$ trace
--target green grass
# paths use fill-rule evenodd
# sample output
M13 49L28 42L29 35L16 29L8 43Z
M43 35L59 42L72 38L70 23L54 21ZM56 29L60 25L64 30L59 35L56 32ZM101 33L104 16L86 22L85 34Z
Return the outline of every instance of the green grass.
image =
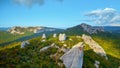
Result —
M105 34L101 34L97 35L99 34L93 36L93 39L101 45L107 53L108 54L112 56L120 59L120 37L119 36L111 35L107 33Z
M15 40L23 37L32 35L34 33L28 32L26 30L25 34L22 35L18 34L12 34L8 32L4 31L0 31L0 44L8 42L13 41Z
M77 43L83 41L81 38L76 38L76 36L70 36L66 38L68 39L63 43L61 42L59 42L58 38L54 38L48 37L46 40L46 42L41 42L41 37L34 38L29 40L30 44L26 46L26 47L22 49L20 48L20 44L21 42L9 44L9 45L2 48L0 48L0 67L7 68L22 68L20 67L27 68L65 68L64 66L62 67L58 66L55 59L48 57L52 54L54 54L58 51L57 50L56 48L49 48L48 50L41 52L40 53L40 49L44 47L52 44L53 43L57 44L61 48L64 43L67 44L69 48L70 48ZM105 50L107 52L108 60L107 60L104 58L100 56L93 52L88 45L85 46L84 51L84 59L83 68L95 68L94 64L95 62L95 60L100 61L100 68L118 68L118 67L120 64L119 54L118 53L116 57L115 54L116 56L116 51L119 52L118 50L113 51L113 52L109 50L107 50L108 46L111 50L111 48L113 44L114 43L108 43L111 44L112 45L106 45L108 44L107 40L106 42L104 42L106 44L105 47L102 45L101 45ZM103 43L103 42L104 40L97 36L94 37L94 38L97 42L102 43ZM114 48L119 47L116 45L114 45ZM58 59L57 58L58 62L63 62ZM62 55L64 54L60 52L59 54ZM69 40L70 38L74 41ZM112 52L113 54L113 55L111 54Z

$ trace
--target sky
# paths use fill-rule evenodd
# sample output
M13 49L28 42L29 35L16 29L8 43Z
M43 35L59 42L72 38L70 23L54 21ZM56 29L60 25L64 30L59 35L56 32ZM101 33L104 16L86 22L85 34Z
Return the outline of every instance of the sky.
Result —
M66 28L78 25L82 23L86 23L90 25L97 26L108 26L106 25L115 26L120 26L120 0L0 0L0 27L4 27L21 26L43 26L59 28Z

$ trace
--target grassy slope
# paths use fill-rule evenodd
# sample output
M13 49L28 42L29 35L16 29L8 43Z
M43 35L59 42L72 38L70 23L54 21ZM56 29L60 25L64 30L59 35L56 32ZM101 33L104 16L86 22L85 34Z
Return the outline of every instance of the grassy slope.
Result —
M55 48L50 48L47 50L41 53L39 52L42 47L47 46L53 43L53 42L57 44L57 45L61 47L64 44L60 42L59 43L58 38L53 38L49 37L45 43L40 41L42 40L39 36L38 38L34 38L28 41L31 43L28 45L23 49L20 48L20 43L14 43L8 46L6 46L3 48L1 48L0 53L1 57L0 55L0 67L33 67L38 68L36 67L43 68L60 68L57 64L56 62L55 64L55 59L53 58L48 57L52 54L56 53L57 49ZM120 56L120 55L117 55L115 58L114 55L109 55L109 51L106 50L106 47L105 49L107 52L109 60L108 61L98 55L91 50L87 44L84 49L84 61L83 68L95 68L94 65L95 60L101 61L100 62L100 68L118 68L118 67L120 64L120 59L117 58ZM65 42L70 48L75 44L83 40L80 38L76 38L75 36L71 36L67 39L71 38L74 41L68 40L65 41ZM94 39L98 39L96 36ZM115 54L117 53L113 52L111 53ZM58 53L61 55L64 53ZM106 42L105 42L106 44L108 43ZM108 46L110 45L105 45ZM64 68L63 66L62 68Z
M21 35L17 34L12 34L8 32L4 31L0 31L0 44L12 41L26 36L32 35L34 33L28 32L26 30L25 34Z
M94 35L93 34L93 39L101 45L108 54L112 56L120 59L120 36L113 35L109 33L102 33Z

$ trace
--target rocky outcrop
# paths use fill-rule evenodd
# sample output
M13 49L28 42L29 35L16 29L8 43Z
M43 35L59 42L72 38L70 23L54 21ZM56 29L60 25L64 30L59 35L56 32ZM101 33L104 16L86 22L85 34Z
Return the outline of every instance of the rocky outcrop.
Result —
M82 36L82 40L83 39L85 43L89 45L91 49L93 49L94 52L101 55L102 56L106 58L104 59L108 59L104 50L98 43L93 40L90 36L83 34Z
M71 49L67 52L61 57L60 58L63 62L66 68L82 68L83 62L83 48L84 50L83 45L84 45L83 42L79 42L79 43L73 46L72 49Z
M55 32L53 35L53 37L54 39L57 35Z
M38 33L44 32L51 31L49 32L54 31L57 29L53 28L45 27L40 26L32 27L26 27L17 26L13 27L9 29L8 28L8 32L10 32L12 34L25 34L26 30L27 32Z
M104 29L101 27L93 27L87 24L83 23L80 25L82 27L84 31L88 32L90 34L101 32L104 32Z
M46 37L46 35L44 33L42 36L42 39L45 39Z
M21 44L21 48L24 48L27 44L31 44L27 41L23 41Z
M14 27L8 30L8 32L10 32L12 34L24 34L24 32L22 30L24 29L18 26L15 27Z
M59 37L59 41L65 41L66 39L66 34L65 33L61 34L60 32Z
M40 52L44 51L51 47L58 48L59 50L59 46L55 45L55 43L52 43L51 45L44 47L41 49L40 48Z

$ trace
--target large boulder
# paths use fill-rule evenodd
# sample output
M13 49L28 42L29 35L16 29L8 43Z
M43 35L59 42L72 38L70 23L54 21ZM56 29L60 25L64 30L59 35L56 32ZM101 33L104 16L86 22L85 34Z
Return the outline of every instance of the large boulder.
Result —
M66 68L82 68L83 62L83 49L84 51L83 44L84 46L83 42L79 42L79 43L73 46L72 49L71 49L67 52L61 57L60 58L63 62Z
M83 39L85 43L89 45L91 49L93 49L94 52L101 55L102 56L106 58L104 59L108 59L106 55L106 53L102 47L89 36L84 34L82 35L82 39Z
M60 32L59 37L59 41L65 41L66 39L66 34L65 33L61 34Z
M53 37L54 39L57 35L55 32L53 35Z
M45 39L46 37L46 35L44 33L42 36L42 39Z

